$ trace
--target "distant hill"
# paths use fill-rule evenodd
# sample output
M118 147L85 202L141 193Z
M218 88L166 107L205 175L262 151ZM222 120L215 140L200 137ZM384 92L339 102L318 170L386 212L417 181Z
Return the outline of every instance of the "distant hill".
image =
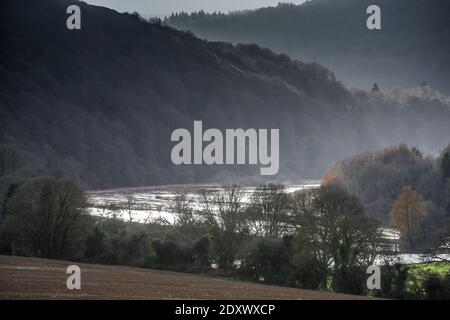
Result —
M306 61L313 61L329 67L347 86L365 89L369 89L374 81L385 89L416 86L425 81L441 92L450 94L450 11L450 2L446 0L380 0L375 2L370 0L311 0L301 5L281 4L276 7L263 8L258 10L234 13L228 15L197 13L191 15L179 14L173 16L166 22L170 25L183 30L190 30L202 38L240 43L255 43ZM382 31L373 31L366 29L367 7L376 3L381 9Z
M280 128L280 174L273 179L285 181L303 178L317 178L335 161L368 149L374 149L405 142L434 153L447 145L450 134L450 110L448 102L439 96L410 96L403 92L401 100L382 92L350 91L327 69L317 64L308 64L254 45L238 45L200 40L188 33L145 21L137 15L121 14L111 10L79 3L82 11L82 30L70 31L65 28L66 7L75 2L66 0L4 0L0 14L0 170L0 181L10 181L14 178L48 173L74 176L89 188L137 186L172 183L219 182L231 181L249 183L268 179L259 175L259 166L178 166L172 165L170 134L177 128L192 128L193 120L202 120L205 128Z

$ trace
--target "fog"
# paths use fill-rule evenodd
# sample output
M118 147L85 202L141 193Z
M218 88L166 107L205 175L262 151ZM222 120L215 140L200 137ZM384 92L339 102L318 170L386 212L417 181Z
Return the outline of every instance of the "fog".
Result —
M260 8L260 7L275 6L281 1L277 0L196 0L131 0L127 1L119 0L87 0L86 2L90 4L111 8L123 12L138 12L144 15L163 15L181 11L190 12L202 10L209 12L219 11L224 12ZM303 3L305 0L291 0L290 2L297 4Z

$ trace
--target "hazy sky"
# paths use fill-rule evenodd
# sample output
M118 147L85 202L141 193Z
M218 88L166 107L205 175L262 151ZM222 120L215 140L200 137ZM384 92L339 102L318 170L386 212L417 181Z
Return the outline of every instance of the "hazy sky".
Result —
M275 6L279 2L290 2L298 4L303 2L306 0L220 0L83 0L88 3L111 8L121 12L126 11L132 12L136 11L144 15L151 14L169 14L173 12L186 11L186 12L197 11L202 9L208 12L216 11L229 12L227 11L250 9L269 6Z

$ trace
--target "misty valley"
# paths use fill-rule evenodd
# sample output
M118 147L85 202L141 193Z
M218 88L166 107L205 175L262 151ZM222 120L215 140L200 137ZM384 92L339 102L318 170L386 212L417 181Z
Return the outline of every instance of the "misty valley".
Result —
M211 194L218 192L226 194L228 186L212 185L174 185L156 187L121 189L98 191L92 191L88 193L89 213L104 219L119 219L131 223L135 222L175 225L184 219L186 214L195 214L200 220L202 216L202 196L205 192ZM434 257L423 253L397 253L394 258L408 264L437 261L450 258L450 254L445 254ZM302 191L320 188L320 180L309 180L297 185L285 185L286 193L291 194ZM394 228L385 227L380 230L384 241L390 242L393 247L397 249L400 244L400 232ZM242 206L251 203L252 195L257 191L257 187L241 187L242 196L240 200ZM187 204L191 205L192 212L186 213ZM383 257L378 257L378 263L383 263ZM257 232L259 226L249 232ZM219 210L219 205L214 210ZM184 201L183 206L179 203ZM260 220L260 224L265 223Z
M97 0L3 0L0 12L0 254L0 299L222 299L353 299L366 298L446 300L450 298L450 70L448 55L450 32L450 3L445 0L379 0L375 7L370 0L316 0L224 13L216 11L182 11L191 4L179 0L180 10L163 16L131 11L133 1L98 4ZM83 276L66 289L68 270L79 270ZM211 309L186 309L182 304L179 313L211 314ZM203 6L217 7L212 0ZM144 5L154 8L156 1Z

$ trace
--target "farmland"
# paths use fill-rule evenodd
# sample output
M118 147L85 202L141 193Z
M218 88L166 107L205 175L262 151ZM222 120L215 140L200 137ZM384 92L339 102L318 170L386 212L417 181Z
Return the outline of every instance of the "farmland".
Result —
M204 276L137 268L74 263L63 261L41 259L0 256L0 299L43 299L47 300L62 299L87 299L91 300L100 299L142 299L223 299L227 300L244 299L272 299L295 300L334 300L367 299L363 297L349 295L254 284ZM66 286L66 280L68 276L65 269L72 264L78 264L81 269L81 290L68 290Z

